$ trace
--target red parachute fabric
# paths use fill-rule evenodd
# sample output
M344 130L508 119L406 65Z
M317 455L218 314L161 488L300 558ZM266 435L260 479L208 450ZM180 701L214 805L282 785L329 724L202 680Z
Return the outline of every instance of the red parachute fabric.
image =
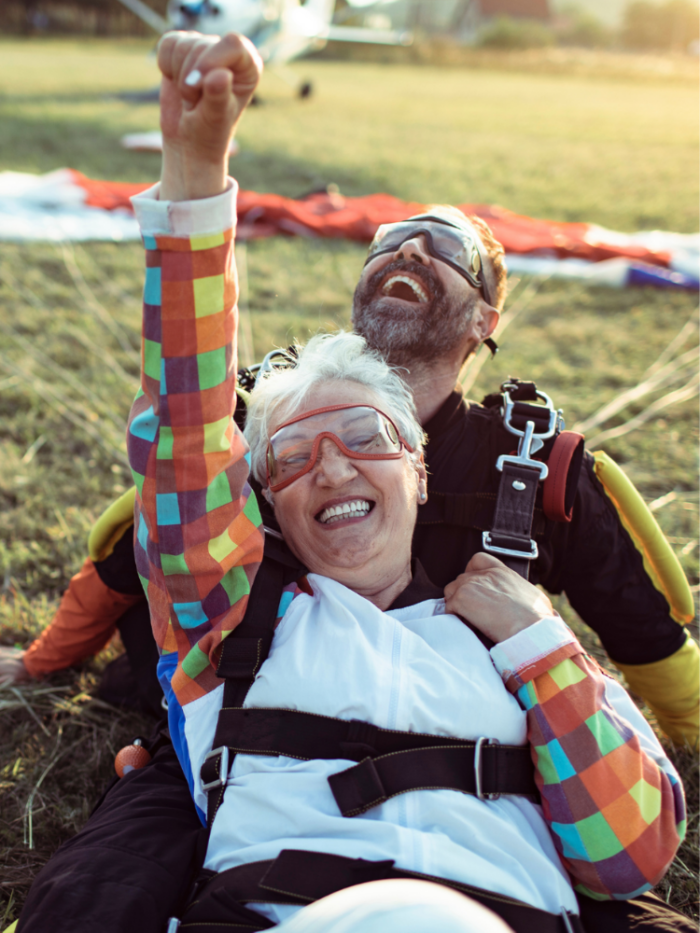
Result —
M298 199L249 191L240 191L238 201L238 235L242 240L282 234L318 238L340 238L369 243L380 224L403 220L426 209L424 204L402 201L388 194L375 194L362 197L345 197L337 193L323 191ZM530 254L580 259L594 262L621 257L668 268L671 259L668 252L657 252L632 242L615 244L600 242L592 236L590 224L541 220L513 213L501 207L476 204L461 204L459 208L467 214L474 214L488 223L494 235L503 245L507 253ZM86 205L111 210L119 208L131 210L130 197L146 189L150 185L92 180L73 170L74 182L86 191Z
M131 211L132 207L129 198L147 189L152 184L103 181L88 178L78 171L70 170L74 183L85 191L86 195L85 202L87 206L109 210L122 209Z

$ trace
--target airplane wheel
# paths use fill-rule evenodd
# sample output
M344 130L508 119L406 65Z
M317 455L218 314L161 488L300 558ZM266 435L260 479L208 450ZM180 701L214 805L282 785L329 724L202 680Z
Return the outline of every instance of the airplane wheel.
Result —
M300 99L307 99L312 95L313 91L313 86L311 82L305 82L299 87L298 95Z

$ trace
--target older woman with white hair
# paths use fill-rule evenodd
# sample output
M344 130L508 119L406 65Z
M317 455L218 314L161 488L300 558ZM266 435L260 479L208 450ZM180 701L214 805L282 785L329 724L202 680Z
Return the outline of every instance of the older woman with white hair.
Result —
M618 684L602 674L541 593L490 555L476 555L460 578L441 593L410 558L416 513L429 494L419 425L402 379L354 334L317 337L301 352L296 366L266 376L248 399L245 440L232 419L236 402L236 281L233 263L234 185L202 166L194 172L187 142L235 123L258 81L258 59L247 41L232 36L217 44L177 33L160 42L163 126L170 132L161 185L134 200L147 250L141 390L132 407L127 446L137 489L135 553L160 651L159 676L168 700L170 732L197 806L209 828L200 877L188 903L167 928L197 933L278 927L288 933L350 933L354 931L570 933L583 931L576 892L599 899L627 899L652 886L667 869L684 830L684 800L678 777L645 721ZM248 477L251 469L280 526L268 536ZM280 549L292 578L267 578L271 547ZM39 929L23 917L18 931Z
M355 589L381 609L386 609L411 580L410 562L411 542L418 504L427 499L427 480L422 458L423 432L416 419L412 396L401 379L357 334L316 336L301 353L296 367L275 372L259 382L247 405L245 437L250 447L252 471L274 509L287 545L306 565ZM323 483L298 482L313 470L317 462L327 478ZM377 574L375 560L383 568ZM308 497L300 493L310 487Z

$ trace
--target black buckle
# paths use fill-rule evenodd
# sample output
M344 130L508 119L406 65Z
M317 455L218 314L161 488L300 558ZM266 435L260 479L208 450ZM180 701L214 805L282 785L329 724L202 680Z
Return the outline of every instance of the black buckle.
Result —
M474 754L475 794L479 800L496 800L502 795L498 792L488 793L483 792L482 759L482 749L484 745L501 745L497 739L484 737L483 736L478 738L475 745Z
M213 780L202 784L202 790L208 794L210 790L225 785L228 778L228 774L230 762L230 755L228 746L222 746L212 750L205 756L200 775L203 771L208 761L217 757L220 757L218 769L218 776Z
M341 751L344 757L360 762L364 759L374 757L377 753L375 747L378 729L375 725L359 720L350 720L345 741L340 743Z

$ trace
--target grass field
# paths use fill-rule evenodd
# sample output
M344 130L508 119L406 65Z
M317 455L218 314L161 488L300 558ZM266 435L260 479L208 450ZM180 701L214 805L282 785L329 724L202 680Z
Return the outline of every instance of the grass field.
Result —
M617 230L660 228L689 232L698 230L698 91L696 82L591 78L526 70L447 70L326 61L297 63L293 70L315 82L316 96L301 104L277 78L266 75L261 106L251 109L239 132L241 151L231 167L243 187L296 196L334 181L348 195L381 191L424 202L494 202L533 216L592 221ZM124 423L137 380L142 256L136 244L1 246L0 262L0 640L25 646L49 620L62 590L84 558L86 533L105 505L129 484L124 457ZM643 290L612 291L562 283L513 281L509 305L519 317L502 335L502 354L482 367L469 393L478 398L511 374L536 379L564 410L571 427L638 383L681 329L668 379L587 434L623 425L661 398L692 384L697 333L697 295ZM0 691L0 865L0 929L16 916L32 876L57 844L78 829L110 774L114 751L148 725L131 714L116 713L90 697L105 655L80 671L57 675L41 685ZM157 127L157 106L125 103L115 93L155 86L157 74L144 42L0 42L0 169L42 172L68 165L95 177L139 181L157 179L159 157L125 152L117 144L122 133ZM365 251L356 244L278 238L249 244L245 251L254 356L318 330L348 325L351 294ZM637 428L602 443L640 487L698 590L697 404L692 398L660 408ZM689 840L660 890L673 902L697 917L697 778L693 753L676 752L691 798ZM582 630L561 598L559 609Z

